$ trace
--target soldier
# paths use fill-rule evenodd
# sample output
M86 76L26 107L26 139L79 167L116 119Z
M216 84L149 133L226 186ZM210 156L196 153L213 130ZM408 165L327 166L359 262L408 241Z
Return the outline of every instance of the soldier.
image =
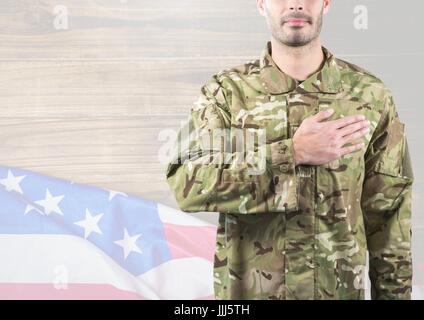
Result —
M320 41L322 18L330 8L331 0L257 0L258 10L266 19L271 35L259 59L215 73L203 87L198 100L192 107L186 124L179 133L172 160L167 166L166 177L181 210L188 212L219 212L214 267L214 286L216 299L364 299L364 278L367 250L369 254L369 273L372 299L410 299L412 271L411 256L411 190L413 177L404 125L399 118L391 92L381 80L362 68L334 56ZM228 141L234 142L238 131L256 133L258 141L262 131L265 144L254 143L253 152L238 149L233 144L227 149ZM215 139L218 143L211 142L217 131L223 139ZM252 163L264 164L258 171Z

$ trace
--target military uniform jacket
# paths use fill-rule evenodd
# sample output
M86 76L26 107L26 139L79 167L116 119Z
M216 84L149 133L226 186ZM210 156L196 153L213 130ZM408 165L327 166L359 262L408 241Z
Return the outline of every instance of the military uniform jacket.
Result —
M167 164L166 179L181 210L188 212L219 212L214 265L214 286L216 299L364 299L366 255L369 251L369 273L372 299L410 299L412 271L411 256L411 189L413 177L404 125L399 118L391 92L380 79L359 67L337 58L326 48L322 47L325 58L319 70L300 83L280 70L271 57L272 48L268 41L259 59L215 73L202 87L199 98L192 106L186 123L180 130L172 152L172 160ZM293 135L304 119L328 108L334 109L332 116L324 121L337 119L348 115L363 114L371 123L369 133L353 143L364 141L364 148L322 165L294 165ZM255 145L250 155L252 159L264 159L261 174L252 174L251 165L236 159L240 154L233 144L228 150L218 147L200 134L225 129L228 140L233 141L236 132L265 130L263 146ZM218 158L225 161L209 161Z

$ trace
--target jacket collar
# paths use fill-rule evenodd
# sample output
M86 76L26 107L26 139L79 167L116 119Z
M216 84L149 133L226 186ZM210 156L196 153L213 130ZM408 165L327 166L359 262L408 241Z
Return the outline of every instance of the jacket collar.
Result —
M310 76L302 82L302 84L298 85L295 79L280 70L273 60L271 54L272 52L271 41L268 41L260 56L260 76L262 86L266 93L277 94L287 93L295 90L297 86L307 92L333 93L337 93L341 91L341 80L340 71L333 54L326 48L322 46L325 62L321 69Z

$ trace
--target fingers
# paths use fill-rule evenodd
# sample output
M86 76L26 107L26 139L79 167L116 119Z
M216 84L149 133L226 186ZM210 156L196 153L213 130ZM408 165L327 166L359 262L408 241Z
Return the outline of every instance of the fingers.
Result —
M342 145L343 145L350 142L360 138L367 134L369 132L369 128L364 128L360 130L350 134L341 138L341 141Z
M370 122L368 120L364 120L364 121L357 122L346 126L337 130L338 134L342 137L349 135L359 130L364 130L368 128L369 129Z
M331 124L334 128L338 129L354 123L362 121L366 119L364 115L354 115L350 116L347 116L336 120L332 120L325 123Z
M311 117L318 122L324 120L328 118L334 113L334 109L326 109L328 110L324 110L317 113L317 114Z
M341 148L340 151L341 156L343 156L350 153L357 151L363 148L366 145L363 143L359 143L354 145Z

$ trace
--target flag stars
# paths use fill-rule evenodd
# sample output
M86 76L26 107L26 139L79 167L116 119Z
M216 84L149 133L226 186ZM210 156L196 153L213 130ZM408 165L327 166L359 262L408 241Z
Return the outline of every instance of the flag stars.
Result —
M141 234L130 236L126 228L124 228L124 238L120 240L115 241L114 243L115 243L123 248L124 252L124 259L126 259L131 252L136 252L141 254L142 252L138 246L137 246L136 242L141 235Z
M39 214L44 215L43 211L42 211L35 207L29 204L26 207L24 214L25 215L29 212L33 210L37 211Z
M8 173L7 178L1 179L0 182L6 189L6 191L10 192L11 191L15 191L21 194L23 194L22 190L20 186L20 182L26 177L25 175L21 176L14 176L14 174L10 171L12 170L8 170Z
M87 208L85 214L85 219L83 220L78 221L73 224L75 224L83 228L84 230L84 237L87 238L89 237L91 233L95 232L99 234L102 234L102 232L98 225L99 221L102 217L104 213L100 213L94 216L91 213Z
M61 215L63 215L63 213L59 207L58 205L60 201L64 198L64 195L57 196L53 197L49 190L50 189L47 189L45 199L36 201L35 202L44 208L44 213L45 215L49 215L52 213L57 213Z

